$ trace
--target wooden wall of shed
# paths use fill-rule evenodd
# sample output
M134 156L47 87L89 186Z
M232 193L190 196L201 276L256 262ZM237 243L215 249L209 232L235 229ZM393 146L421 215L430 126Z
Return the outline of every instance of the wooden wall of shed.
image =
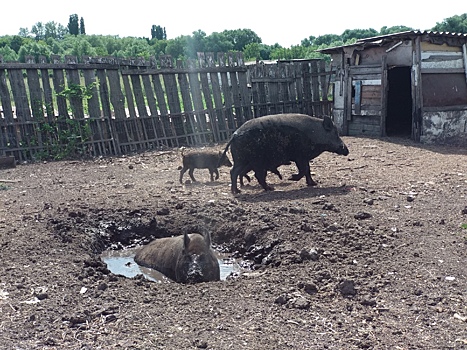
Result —
M383 108L382 101L382 66L380 61L380 65L364 65L363 63L358 65L345 65L346 69L338 68L334 84L334 103L333 114L334 120L341 134L353 136L361 135L374 136L380 136L382 133L382 112Z
M415 119L420 121L420 140L424 142L432 142L437 138L441 140L467 140L467 73L466 66L467 58L461 47L435 44L429 42L421 41L419 48L421 61L412 79L418 78L421 99L418 104L414 99L415 109ZM360 106L355 106L355 91L353 91L351 107L351 117L344 117L346 105L345 99L346 93L345 89L350 85L345 85L345 65L351 68L357 65L381 65L381 56L386 55L388 67L398 66L413 67L413 50L418 50L409 39L400 43L396 41L390 45L382 47L371 47L358 51L351 47L344 47L342 53L332 55L332 65L338 68L334 84L334 104L333 115L336 123L343 134L354 135L366 135L379 136L382 127L381 108L381 91L377 91L373 85L365 85L363 78L360 99ZM355 83L351 84L354 90Z
M446 143L456 143L467 144L467 70L466 66L467 56L461 47L449 46L445 44L437 45L422 41L421 64L421 77L423 104L421 116L422 124L420 141L427 143L439 142Z
M455 144L465 146L467 146L467 108L462 108L457 110L431 111L425 111L422 116L422 123L423 133L420 138L420 141L424 143L436 143Z
M333 66L342 67L342 62L346 63L350 61L350 65L381 65L381 56L386 55L387 57L387 62L388 66L412 66L412 48L413 46L411 41L404 41L401 45L396 42L392 45L381 47L369 47L362 51L358 51L351 48L344 48L344 55L338 54L332 55L332 62ZM397 47L391 48L396 45Z

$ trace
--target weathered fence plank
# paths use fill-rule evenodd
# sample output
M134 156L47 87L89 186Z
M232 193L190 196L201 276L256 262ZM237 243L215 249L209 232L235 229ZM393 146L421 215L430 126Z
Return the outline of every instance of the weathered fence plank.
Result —
M161 81L161 76L158 74L152 76L153 78L153 83L155 91L159 109L160 115L160 119L163 127L162 130L164 135L163 144L168 147L171 147L172 145L171 141L170 141L174 134L171 129L169 119L169 113L167 107L165 96Z
M27 121L31 118L31 113L24 80L23 75L22 69L11 69L7 72L10 78L10 83L16 108L16 117L22 121Z
M1 114L5 122L9 123L13 122L13 111L12 104L9 87L8 86L6 78L6 74L4 70L0 70L0 99L2 106Z
M58 115L65 118L69 118L68 112L67 103L65 98L59 94L65 89L65 81L64 74L62 69L53 69L53 83L54 89L56 93L57 98ZM52 61L56 64L61 64L60 56L56 55L51 56Z
M99 103L99 99L98 90L96 86L97 83L96 78L95 71L91 69L87 69L83 71L84 82L87 87L91 89L92 96L87 100L87 110L89 118L101 118L101 112Z
M244 123L245 119L243 115L243 111L240 93L239 82L237 75L237 72L232 72L230 75L232 90L233 100L235 112L235 124L237 128ZM229 66L234 67L236 63L234 60L233 53L229 52L227 57Z
M81 90L81 85L80 74L77 69L66 69L67 82L67 86L70 90L69 99L72 113L72 117L79 120L84 119L83 96L83 90ZM67 64L72 65L77 64L77 58L74 56L65 56L65 60Z
M46 116L48 121L51 122L55 119L55 114L53 98L53 91L51 87L49 73L48 69L40 69L40 73L42 84L44 99ZM46 56L39 56L39 64L46 63Z
M230 137L231 132L236 129L235 122L233 116L233 110L232 87L229 80L230 73L224 72L219 73L221 77L221 82L222 94L224 99L224 103L225 109L224 111L227 124L226 129L227 135L225 136ZM218 53L218 60L220 68L224 68L226 64L226 58L224 53Z
M209 78L210 76L212 94L214 102L213 121L213 128L215 139L214 137L214 142L220 142L227 138L226 127L226 122L224 116L224 108L220 85L218 72L211 72ZM206 65L210 68L215 67L214 54L209 52L206 56Z
M251 105L252 101L251 94L251 87L248 82L247 77L247 72L243 71L238 71L237 74L240 93L240 97L242 106L242 117L241 124L247 120L252 119L253 115ZM235 63L238 66L244 66L243 58L243 54L240 52L236 52Z
M32 112L32 116L38 120L44 117L44 112L42 107L43 105L42 96L42 92L40 84L39 73L38 69L26 69L27 79L27 84L29 88L29 93ZM33 56L26 56L26 61L30 63L35 63Z
M207 121L207 128L212 134L215 138L215 132L213 129L215 126L213 122L214 114L214 108L210 86L208 77L208 73L202 72L200 74L201 90L203 94L205 104L209 118ZM205 54L203 53L198 53L198 63L202 69L206 67ZM208 141L212 141L212 139Z
M173 130L173 134L179 136L185 135L185 131L183 125L181 113L181 108L179 96L179 91L175 74L171 74L164 73L162 76L165 88L165 92L167 99L170 117L170 125ZM172 58L168 56L161 57L161 65L166 68L170 68L174 66L173 65ZM178 137L174 139L175 143L175 146L179 146L183 139Z
M196 127L196 123L193 112L193 107L187 75L182 73L177 74L178 80L178 84L180 88L180 91L182 98L184 114L183 116L184 120L183 121L185 125L186 135L187 140L188 144L192 144L201 143L200 135L198 133L198 128ZM182 68L184 63L180 60L177 60L177 68Z
M193 115L196 121L197 127L198 125L201 141L201 143L209 143L207 135L208 133L207 127L206 112L201 91L201 83L199 77L199 73L195 72L196 70L196 61L191 59L187 61L187 67L189 71L188 78L194 109Z

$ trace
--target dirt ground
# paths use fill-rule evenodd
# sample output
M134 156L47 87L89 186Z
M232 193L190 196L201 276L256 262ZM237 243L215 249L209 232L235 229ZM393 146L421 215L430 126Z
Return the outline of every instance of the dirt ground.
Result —
M286 178L296 170L293 165L280 167L284 181L270 173L268 180L277 190L265 193L254 179L236 197L230 193L229 167L220 168L220 179L211 184L207 170L195 170L199 183L179 184L180 150L162 150L118 158L24 164L0 172L0 349L34 349L467 349L467 150L454 147L420 145L404 139L376 139L343 137L351 152L347 157L326 153L315 159L311 167L318 187L307 187L304 179L293 183ZM140 276L129 278L111 273L98 255L108 247L121 248L144 244L157 237L177 235L197 227L210 230L216 249L230 253L242 262L243 271L223 281L191 285L151 282Z

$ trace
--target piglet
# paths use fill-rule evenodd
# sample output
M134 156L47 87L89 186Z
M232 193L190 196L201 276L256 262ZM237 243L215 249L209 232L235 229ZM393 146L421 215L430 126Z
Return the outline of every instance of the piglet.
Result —
M182 160L183 166L180 172L180 183L183 183L183 176L186 171L189 170L189 175L192 181L197 182L193 175L194 169L208 169L210 173L210 177L211 181L214 181L214 173L216 181L219 177L218 166L227 166L231 168L232 164L228 158L227 155L223 155L222 152L196 151L191 151L190 153L184 154L182 152Z

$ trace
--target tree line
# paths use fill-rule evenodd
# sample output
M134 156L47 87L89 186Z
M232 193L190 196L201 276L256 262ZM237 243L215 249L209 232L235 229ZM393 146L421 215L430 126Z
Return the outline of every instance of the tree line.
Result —
M261 38L251 29L226 30L208 35L202 30L195 31L190 35L184 35L171 39L167 39L166 29L158 25L153 25L150 32L152 37L145 38L93 35L87 35L83 18L79 18L77 14L72 14L66 27L53 21L45 23L38 22L32 26L30 30L22 27L17 35L0 36L0 53L5 61L16 61L25 62L25 56L44 56L48 58L53 54L61 56L72 55L79 59L83 56L110 56L123 58L136 57L143 57L147 59L152 56L169 55L175 58L196 58L197 52L226 52L239 51L243 53L246 60L302 59L315 58L329 58L315 51L319 49L353 43L359 39L411 30L415 28L404 26L383 27L378 31L372 28L366 29L347 29L341 35L333 34L326 34L318 37L312 36L303 39L300 45L296 45L286 48L278 44L270 45L263 44ZM444 32L467 33L467 13L450 17L438 23L430 30Z

